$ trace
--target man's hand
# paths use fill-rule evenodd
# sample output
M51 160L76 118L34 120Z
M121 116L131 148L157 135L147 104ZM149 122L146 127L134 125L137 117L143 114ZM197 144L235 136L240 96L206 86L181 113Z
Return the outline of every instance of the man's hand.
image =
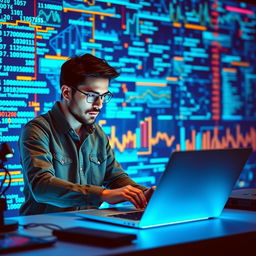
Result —
M156 186L152 186L152 187L148 189L145 191L144 190L144 194L147 200L147 203L149 201L153 193L156 188Z
M102 191L101 198L102 201L105 201L110 204L115 204L127 201L130 201L135 207L139 209L143 209L145 208L147 204L147 198L146 200L147 193L149 196L149 192L146 192L152 189L147 190L144 195L143 191L130 185L128 185L117 189L110 190L106 189Z

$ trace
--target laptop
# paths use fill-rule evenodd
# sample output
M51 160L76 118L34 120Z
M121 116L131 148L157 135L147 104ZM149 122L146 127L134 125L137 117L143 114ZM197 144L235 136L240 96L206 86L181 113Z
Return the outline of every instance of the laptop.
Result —
M239 148L235 149L194 150L188 151L175 151L171 154L170 158L153 194L147 206L144 210L137 210L133 207L129 208L125 207L100 209L83 210L78 212L77 215L84 218L137 228L146 228L186 222L218 217L221 213L236 182L252 150L251 148Z

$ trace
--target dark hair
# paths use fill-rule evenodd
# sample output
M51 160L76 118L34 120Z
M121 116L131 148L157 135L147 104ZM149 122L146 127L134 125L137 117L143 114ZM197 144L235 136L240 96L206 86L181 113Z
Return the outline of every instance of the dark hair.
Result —
M76 56L71 58L63 64L61 68L60 81L60 87L65 84L69 86L76 87L85 81L86 77L94 77L107 78L110 80L120 75L119 73L103 59L94 56L90 54L85 54L81 56Z

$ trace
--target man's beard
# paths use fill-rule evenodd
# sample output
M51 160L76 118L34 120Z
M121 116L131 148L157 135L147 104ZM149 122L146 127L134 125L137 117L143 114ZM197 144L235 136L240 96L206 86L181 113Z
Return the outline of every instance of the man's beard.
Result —
M89 119L91 120L86 120L84 119L80 116L73 112L72 108L69 105L68 107L69 111L76 120L78 121L82 124L87 125L92 125L96 122L96 118L98 115L93 118ZM89 113L90 112L96 112L100 113L101 110L97 108L93 108L89 110L87 110L85 114Z

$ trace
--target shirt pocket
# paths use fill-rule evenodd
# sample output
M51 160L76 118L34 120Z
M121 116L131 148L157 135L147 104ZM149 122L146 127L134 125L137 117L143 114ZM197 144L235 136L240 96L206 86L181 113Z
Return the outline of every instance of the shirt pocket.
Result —
M95 164L99 166L105 162L107 158L107 155L100 155L94 154L90 154L89 157L90 161Z
M90 165L90 176L91 184L101 186L103 183L106 171L106 163L107 155L103 155L101 154L99 155L95 154L91 154L89 155Z
M64 180L76 183L77 182L76 178L76 174L74 174L74 160L69 157L69 156L64 154L61 152L56 152L54 153L53 154L53 167L55 172L55 176L63 180Z
M53 156L53 158L58 164L63 165L68 165L72 163L73 161L71 158L65 155L58 153L54 153Z

